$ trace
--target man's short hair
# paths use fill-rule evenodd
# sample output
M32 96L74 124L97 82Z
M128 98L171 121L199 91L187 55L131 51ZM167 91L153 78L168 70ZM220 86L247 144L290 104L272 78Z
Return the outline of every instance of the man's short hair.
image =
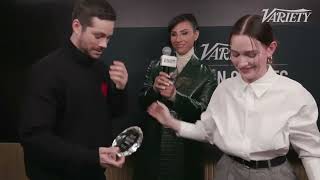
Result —
M116 19L116 13L112 6L105 0L77 0L74 5L73 11L72 14L72 20L77 19L78 19L83 27L86 27L91 25L91 20L94 16L102 20L106 20L115 21Z

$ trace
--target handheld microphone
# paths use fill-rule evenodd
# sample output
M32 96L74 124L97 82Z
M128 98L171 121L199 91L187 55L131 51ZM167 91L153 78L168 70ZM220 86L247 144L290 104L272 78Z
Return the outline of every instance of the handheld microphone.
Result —
M160 65L162 66L163 72L167 73L168 74L174 70L176 68L177 64L177 57L173 56L171 56L171 48L167 46L162 49L162 53Z

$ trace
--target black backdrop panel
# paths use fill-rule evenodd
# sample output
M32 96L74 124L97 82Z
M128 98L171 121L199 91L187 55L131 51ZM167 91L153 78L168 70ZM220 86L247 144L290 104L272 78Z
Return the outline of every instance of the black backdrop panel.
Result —
M254 0L250 0L237 4L229 0L222 2L205 0L200 3L192 1L186 1L186 7L178 8L179 2L163 1L153 4L149 1L144 1L144 5L123 1L111 1L118 13L117 27L108 48L105 52L103 59L108 64L114 59L121 59L126 63L129 73L130 114L128 121L138 121L143 117L137 101L138 92L142 85L146 68L150 60L159 58L161 54L161 49L168 44L166 25L170 18L179 13L186 12L193 12L198 18L200 25L204 25L200 29L200 36L196 51L197 55L213 68L218 70L217 75L220 81L236 74L228 58L228 54L224 54L230 27L236 19L247 13L258 13L262 14L261 10L265 8L274 8L299 9L303 8L312 9L312 14L308 23L299 23L273 24L275 34L279 44L274 60L274 67L280 73L298 81L311 92L319 106L320 100L320 86L318 82L320 63L320 56L319 47L320 37L319 6L318 1L301 2L297 0L285 2L265 2L258 5ZM15 21L14 26L8 26L10 30L8 36L15 37L9 47L14 48L13 53L5 52L1 59L0 74L1 85L0 94L0 142L10 142L19 141L17 134L17 128L19 116L19 109L24 92L27 69L35 62L64 43L70 34L71 20L71 7L72 1L48 0L18 0L14 6L15 16L10 16L10 20Z

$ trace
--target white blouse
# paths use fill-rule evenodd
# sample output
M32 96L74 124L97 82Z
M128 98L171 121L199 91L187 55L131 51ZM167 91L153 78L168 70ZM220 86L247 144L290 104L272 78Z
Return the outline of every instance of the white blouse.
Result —
M316 123L318 116L318 109L315 101L311 94L299 83L286 77L276 74L270 65L267 72L263 77L250 84L243 81L240 76L228 79L219 84L212 96L207 109L201 116L201 120L199 120L194 124L187 123L181 121L181 127L178 133L179 136L202 141L207 141L218 146L223 151L228 154L240 157L247 160L268 160L286 154L289 149L290 142L302 160L308 176L310 180L320 180L320 134Z

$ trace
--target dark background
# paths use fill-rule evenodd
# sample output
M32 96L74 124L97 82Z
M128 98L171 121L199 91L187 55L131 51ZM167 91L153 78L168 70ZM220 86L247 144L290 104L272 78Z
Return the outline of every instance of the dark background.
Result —
M268 1L250 0L237 1L229 0L220 1L216 0L203 0L199 1L185 0L141 0L137 1L109 0L118 13L117 27L108 48L102 59L108 63L114 59L122 59L126 64L129 74L130 112L128 120L139 120L141 113L137 103L138 92L142 85L145 71L149 61L160 56L162 47L167 45L168 39L166 27L169 20L177 14L189 12L194 13L200 24L200 36L196 52L200 58L204 49L202 45L209 43L211 47L217 43L226 44L231 25L240 17L247 13L263 14L261 10L267 8L299 9L304 8L313 11L308 23L291 23L281 24L273 23L274 32L279 43L279 48L274 58L275 64L274 68L279 70L288 72L289 77L298 81L311 92L319 106L320 92L319 78L320 58L320 33L320 3L316 0L305 1L301 0L286 0L279 2L275 0ZM10 3L4 3L3 9L5 14L3 21L2 54L0 68L0 142L18 142L17 131L20 104L25 90L26 72L32 64L65 42L69 37L71 30L71 20L72 0L18 0ZM228 60L216 60L212 58L204 61L217 69L219 73L226 72L226 77L230 77L233 68Z

